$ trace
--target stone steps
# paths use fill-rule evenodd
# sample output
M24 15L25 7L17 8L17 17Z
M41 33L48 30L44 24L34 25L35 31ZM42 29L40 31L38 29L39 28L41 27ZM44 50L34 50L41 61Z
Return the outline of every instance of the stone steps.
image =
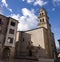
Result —
M16 56L15 59L22 59L33 60L38 60L36 57L32 56Z

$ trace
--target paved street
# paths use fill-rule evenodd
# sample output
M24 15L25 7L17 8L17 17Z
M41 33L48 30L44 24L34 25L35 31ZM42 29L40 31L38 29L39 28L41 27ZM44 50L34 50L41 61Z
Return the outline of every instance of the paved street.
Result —
M17 59L13 62L38 62L36 60L32 60L22 59Z
M0 60L0 62L39 62L37 60L33 60L21 59L17 59L13 60L9 60L11 61L7 60Z
M27 58L29 59L25 58L21 58L19 59L8 59L0 60L0 62L54 62L54 60L52 59L46 59L40 58L39 61L36 59L35 59ZM56 62L60 62L60 58L59 60L58 58Z

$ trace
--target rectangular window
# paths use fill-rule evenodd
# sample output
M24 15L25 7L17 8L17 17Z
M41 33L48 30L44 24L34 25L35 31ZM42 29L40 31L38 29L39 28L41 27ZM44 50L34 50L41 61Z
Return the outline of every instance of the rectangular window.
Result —
M12 29L10 29L9 32L10 34L14 34L14 30Z
M2 19L0 19L0 25L2 25Z
M0 25L0 34L2 31L2 27Z
M8 41L9 43L13 43L13 38L9 37L8 36Z
M40 23L42 21L40 18Z
M0 29L0 34L2 32Z
M24 42L24 37L23 40Z
M15 22L11 22L11 25L14 26L15 26Z

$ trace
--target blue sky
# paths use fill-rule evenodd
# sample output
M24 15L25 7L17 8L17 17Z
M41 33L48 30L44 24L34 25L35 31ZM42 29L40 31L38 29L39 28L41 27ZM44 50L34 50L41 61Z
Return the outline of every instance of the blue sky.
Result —
M23 31L21 30L26 30L36 28L37 26L38 21L37 18L39 11L42 5L43 6L44 6L48 13L49 18L49 22L50 22L52 26L51 25L52 31L54 34L55 40L57 47L59 46L58 43L58 41L56 40L60 39L60 0L0 0L0 14L2 14L6 16L9 16L18 20L19 20L20 23L18 25L18 30Z

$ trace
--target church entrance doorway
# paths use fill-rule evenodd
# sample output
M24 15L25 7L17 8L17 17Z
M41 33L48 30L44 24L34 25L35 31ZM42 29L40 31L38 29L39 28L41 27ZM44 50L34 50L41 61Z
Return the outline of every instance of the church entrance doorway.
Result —
M10 51L9 47L5 47L7 48L4 48L3 53L3 58L9 58L10 56Z
M29 56L32 56L32 50L29 50Z

